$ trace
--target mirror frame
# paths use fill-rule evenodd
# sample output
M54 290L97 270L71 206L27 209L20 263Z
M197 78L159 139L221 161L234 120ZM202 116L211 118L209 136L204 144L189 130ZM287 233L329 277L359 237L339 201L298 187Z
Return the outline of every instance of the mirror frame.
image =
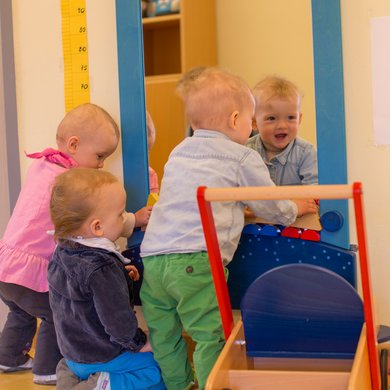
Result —
M319 184L347 184L347 174L343 71L340 0L311 0L315 86L317 142L319 178ZM137 210L146 204L149 186L148 179L148 162L145 115L145 99L142 21L140 1L116 0L118 68L122 138L123 171L125 188L127 193L127 210ZM321 215L328 211L338 211L345 222L339 231L334 232L321 231L321 241L347 249L349 248L348 200L321 200Z

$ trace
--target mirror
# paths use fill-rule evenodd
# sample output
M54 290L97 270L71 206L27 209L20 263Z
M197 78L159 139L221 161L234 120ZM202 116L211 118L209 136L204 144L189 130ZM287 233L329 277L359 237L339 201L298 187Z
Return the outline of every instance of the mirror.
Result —
M299 136L316 145L316 129L314 83L314 73L312 27L311 4L310 0L273 0L241 0L239 6L235 0L217 0L218 61L220 65L239 75L246 80L251 88L266 75L278 75L288 79L295 83L304 95L301 108L303 115L302 123L298 132Z
M275 0L271 2L267 0L247 0L239 2L232 0L216 0L218 33L223 34L218 50L219 64L228 67L246 79L249 84L253 84L260 78L269 73L277 73L292 80L303 90L305 95L302 108L304 117L299 134L317 145L319 165L319 176L320 184L343 184L347 183L343 79L341 35L340 0ZM121 112L122 141L124 150L123 159L125 186L128 193L128 209L137 209L143 205L147 197L147 149L146 151L144 104L140 96L144 97L143 77L144 73L143 64L139 59L143 57L141 16L139 4L122 0L116 0L118 47L118 58ZM345 248L349 248L349 237L348 224L345 222L342 229L329 235L325 232L322 236L322 240ZM321 213L331 210L339 211L348 222L348 210L347 201L334 200L321 202ZM279 33L285 26L290 26L287 33ZM145 148L138 148L140 140L144 140ZM275 52L275 59L270 63L271 52ZM281 45L287 41L289 45L283 50ZM245 54L239 50L247 47ZM260 71L259 62L265 67ZM188 6L195 3L187 0ZM301 73L304 66L306 70ZM226 42L225 47L221 42Z

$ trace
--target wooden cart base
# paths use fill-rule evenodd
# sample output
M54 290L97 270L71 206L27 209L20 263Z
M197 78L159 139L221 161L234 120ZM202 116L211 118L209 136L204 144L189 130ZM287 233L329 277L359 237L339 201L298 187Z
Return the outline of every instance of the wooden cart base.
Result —
M206 390L286 390L314 389L319 390L372 390L371 383L365 325L363 326L357 349L353 360L343 359L315 359L277 358L255 358L247 357L246 352L244 332L242 321L240 319L235 326L208 379L206 386Z

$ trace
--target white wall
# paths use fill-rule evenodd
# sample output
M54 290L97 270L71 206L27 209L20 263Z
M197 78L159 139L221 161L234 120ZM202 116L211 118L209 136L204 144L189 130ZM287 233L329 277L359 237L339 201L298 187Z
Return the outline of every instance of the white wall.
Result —
M13 17L16 84L19 133L19 149L22 183L24 180L29 163L23 152L39 151L50 146L55 147L55 136L57 125L64 115L63 67L60 1L44 0L12 0ZM91 1L87 0L87 4L91 97L91 101L104 107L119 122L119 108L115 11L115 1L95 0ZM9 217L7 182L5 174L7 168L6 153L0 153L1 173L1 207L0 236L2 235ZM108 159L105 168L122 178L121 146L115 154ZM2 329L7 310L0 301L0 329ZM5 147L3 130L1 126L0 139L0 150ZM121 246L126 243L122 239Z
M4 98L3 72L2 61L2 50L0 50L0 189L0 236L2 236L5 230L10 214L9 192L8 175L8 169L6 145L6 132ZM0 329L4 328L3 327L7 312L7 306L0 300Z
M21 172L23 181L29 161L24 155L24 151L31 152L38 151L50 146L55 146L55 134L57 126L65 113L64 105L63 66L60 1L42 0L13 0L13 7L16 75L20 146ZM119 123L119 108L115 11L115 0L94 0L87 2L87 14L89 61L90 69L91 102L103 106ZM117 151L108 161L105 167L122 177L120 146Z
M378 322L390 325L390 306L388 296L388 282L390 274L390 247L387 240L390 236L390 207L387 202L390 197L390 182L385 170L390 164L390 146L377 147L373 144L370 49L370 17L390 14L390 3L386 0L341 0L344 63L348 172L349 182L358 181L363 182L365 193L365 203L373 288L378 308ZM57 124L64 114L63 91L63 67L61 47L61 31L60 2L49 0L14 0L15 57L17 84L18 114L20 133L21 174L24 179L28 161L23 155L23 151L33 152L54 144L54 135ZM115 0L87 0L88 28L88 39L90 58L91 100L103 106L119 121L119 112L117 76L115 16ZM245 7L246 0L231 2L218 0L218 17L223 13L227 18L229 13L224 7ZM106 167L118 175L123 175L119 150ZM258 10L251 8L252 12L247 12L245 24L255 26L258 22ZM233 11L231 23L227 23L227 28L238 31L242 28L236 21ZM252 52L246 55L255 63L261 60L262 53ZM229 34L219 33L219 45L227 45ZM353 225L351 242L356 242ZM256 2L250 1L251 7L256 7ZM234 53L235 46L229 46Z
M267 75L274 74L287 78L295 82L304 95L302 102L303 119L299 131L300 136L315 144L316 140L316 119L314 89L314 71L312 41L311 0L240 0L216 0L217 13L218 60L220 65L224 66L243 77L251 87Z
M371 85L371 65L370 24L371 18L381 16L390 16L390 2L386 0L341 0L341 8L343 43L345 98L347 142L348 182L360 181L363 185L366 216L366 220L373 290L377 305L378 321L383 324L390 325L390 306L389 291L390 267L390 247L389 243L390 233L390 182L388 172L390 164L390 146L376 146L373 141L372 94ZM390 108L390 95L388 101Z

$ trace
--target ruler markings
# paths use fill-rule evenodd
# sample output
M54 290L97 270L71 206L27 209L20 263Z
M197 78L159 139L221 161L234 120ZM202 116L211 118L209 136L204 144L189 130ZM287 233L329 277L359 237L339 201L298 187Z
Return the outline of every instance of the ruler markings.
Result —
M62 36L64 63L64 83L65 105L66 112L77 106L90 101L89 70L87 36L86 0L61 0L62 26Z

